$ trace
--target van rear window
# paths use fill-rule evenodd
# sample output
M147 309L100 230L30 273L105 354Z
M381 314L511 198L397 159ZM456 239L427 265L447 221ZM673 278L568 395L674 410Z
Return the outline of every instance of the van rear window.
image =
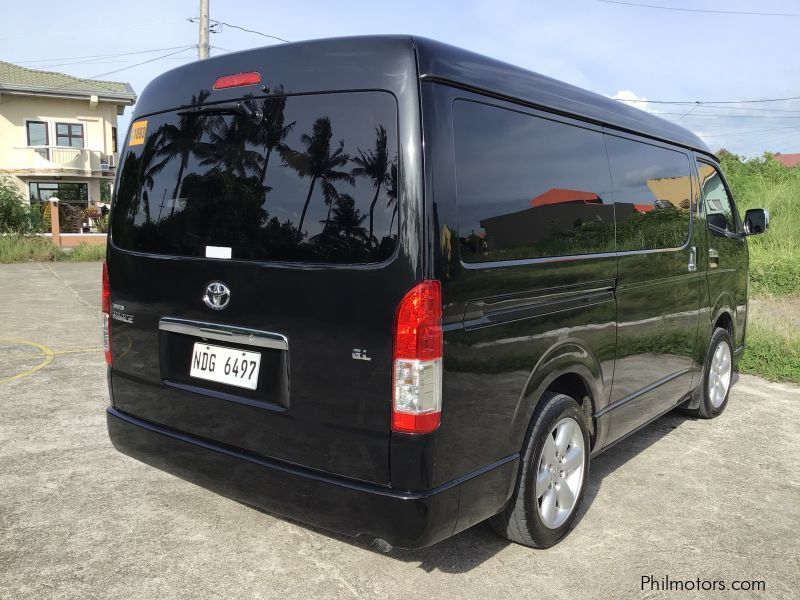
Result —
M261 98L217 105L205 105L206 94L194 98L194 109L163 113L132 123L132 129L144 139L130 139L125 148L111 219L112 242L119 248L157 254L198 257L223 256L243 260L353 264L384 261L393 254L397 241L399 210L397 188L398 162L397 111L394 96L385 92L354 92Z

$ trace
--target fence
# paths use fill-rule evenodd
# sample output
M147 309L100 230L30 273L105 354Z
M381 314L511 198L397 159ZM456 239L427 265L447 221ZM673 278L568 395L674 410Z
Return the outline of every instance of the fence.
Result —
M104 233L62 233L60 225L59 212L58 208L59 204L59 200L50 200L51 207L50 212L51 234L42 234L46 237L50 237L54 243L63 248L68 248L75 247L81 244L102 245L106 245L107 235Z

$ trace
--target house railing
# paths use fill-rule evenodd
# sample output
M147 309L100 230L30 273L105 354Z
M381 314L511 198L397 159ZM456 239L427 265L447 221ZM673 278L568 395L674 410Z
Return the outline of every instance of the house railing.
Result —
M14 169L51 169L55 168L74 169L86 171L104 171L116 168L118 154L106 154L98 150L57 146L24 146L22 147L14 147L9 168Z

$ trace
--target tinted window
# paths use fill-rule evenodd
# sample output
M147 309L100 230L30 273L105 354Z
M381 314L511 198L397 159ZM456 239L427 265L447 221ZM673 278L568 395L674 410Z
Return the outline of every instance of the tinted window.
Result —
M631 140L607 136L607 145L614 187L615 209L617 224L617 249L621 251L681 247L688 239L691 214L691 177L688 157L682 153Z
M733 205L723 183L719 172L712 166L705 163L698 163L698 168L702 191L702 198L704 203L708 225L732 233L737 231L737 222Z
M461 258L468 262L505 260L613 251L614 225L608 165L603 140L600 133L500 108L467 101L456 101L453 107Z
M360 263L384 260L394 253L398 229L396 104L392 95L380 92L363 92L243 100L248 110L223 112L174 112L153 116L132 125L145 135L130 137L120 169L120 180L112 215L112 239L122 248L154 253L188 256L206 256L206 246L230 247L232 259L302 262ZM194 103L201 106L207 97L201 95Z

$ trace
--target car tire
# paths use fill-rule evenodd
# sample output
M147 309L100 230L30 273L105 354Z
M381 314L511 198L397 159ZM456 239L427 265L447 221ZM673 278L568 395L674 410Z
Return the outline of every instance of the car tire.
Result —
M698 417L704 419L711 419L720 415L726 408L733 381L733 348L730 334L725 328L715 328L710 341L703 372L702 389L699 406L692 412Z
M532 426L522 453L523 458L515 491L504 510L491 519L492 528L500 535L520 544L535 548L548 548L563 539L573 526L584 494L588 477L591 447L590 438L583 411L574 399L562 394L546 393L533 417Z

